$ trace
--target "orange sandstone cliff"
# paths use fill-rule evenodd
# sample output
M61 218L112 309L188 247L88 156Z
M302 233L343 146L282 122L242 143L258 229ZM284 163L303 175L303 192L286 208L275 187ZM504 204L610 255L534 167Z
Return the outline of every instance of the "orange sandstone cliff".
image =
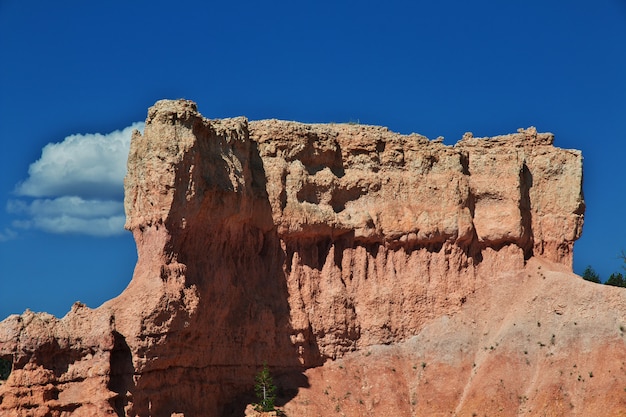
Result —
M138 259L132 280L123 293L94 310L77 303L64 318L32 312L11 316L0 323L0 356L14 364L9 379L0 385L0 416L243 416L245 405L253 400L254 375L266 360L279 386L279 403L287 416L626 416L626 290L587 283L571 272L573 246L583 224L581 152L553 147L553 135L537 133L534 128L492 138L473 138L469 133L453 147L415 134L404 136L380 127L337 124L311 125L273 120L249 122L244 118L209 120L202 117L192 101L158 101L149 111L143 135L135 131L131 144L125 188L126 227L136 239Z

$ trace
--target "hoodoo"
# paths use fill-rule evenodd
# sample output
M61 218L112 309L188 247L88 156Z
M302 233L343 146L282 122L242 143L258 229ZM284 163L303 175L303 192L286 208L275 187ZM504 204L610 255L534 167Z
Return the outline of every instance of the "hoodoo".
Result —
M581 235L584 211L581 152L553 147L553 136L530 128L502 136L475 139L470 133L452 147L416 134L400 135L382 127L346 124L306 124L274 120L250 122L243 117L213 121L199 115L195 102L161 100L149 109L144 133L133 133L125 183L126 228L134 234L139 258L131 281L122 294L93 310L77 302L63 319L32 312L11 316L0 323L0 357L12 362L12 372L0 386L0 414L4 416L241 416L253 397L254 376L266 361L280 390L277 402L288 416L443 416L626 415L626 291L585 282L571 272L574 241Z

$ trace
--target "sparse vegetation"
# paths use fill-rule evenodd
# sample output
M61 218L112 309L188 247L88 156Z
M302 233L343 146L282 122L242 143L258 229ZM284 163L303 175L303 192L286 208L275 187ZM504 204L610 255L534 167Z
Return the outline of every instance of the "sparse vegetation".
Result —
M601 282L599 276L595 271L589 264L584 271L582 277L584 280L596 283L600 283Z
M609 285L619 287L626 287L626 280L622 274L620 273L612 273L605 283L605 285Z
M260 402L255 405L255 410L263 412L276 411L275 407L276 391L277 387L273 384L273 380L270 374L267 363L264 363L261 371L255 376L255 393Z
M626 277L622 273L618 272L613 272L609 277L603 284L613 286L620 287L626 287ZM587 266L582 276L585 280L597 283L602 283L600 276L595 272L591 266ZM622 269L626 270L626 251L622 250L620 255L618 256L623 262Z

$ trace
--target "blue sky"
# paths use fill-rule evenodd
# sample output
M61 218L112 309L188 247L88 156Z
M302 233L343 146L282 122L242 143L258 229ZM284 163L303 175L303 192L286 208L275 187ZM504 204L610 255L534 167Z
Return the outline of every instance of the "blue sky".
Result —
M481 137L501 134L532 125L556 135L556 146L583 150L587 210L583 236L576 244L574 270L579 273L590 263L604 279L622 266L617 256L626 246L625 186L626 132L626 0L572 1L528 0L494 1L242 1L236 2L178 1L41 2L0 0L0 137L2 142L0 188L0 318L29 309L63 316L77 299L94 308L123 290L132 276L136 255L131 233L123 231L122 182L130 126L141 128L148 107L161 98L187 98L196 101L202 114L210 118L244 115L251 119L273 118L311 122L348 122L382 125L402 133L415 132L453 144L468 130Z

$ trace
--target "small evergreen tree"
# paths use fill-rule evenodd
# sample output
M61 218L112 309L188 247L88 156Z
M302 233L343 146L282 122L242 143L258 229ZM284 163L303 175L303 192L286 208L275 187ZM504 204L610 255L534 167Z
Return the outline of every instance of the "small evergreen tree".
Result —
M613 273L605 283L607 285L615 286L620 287L626 287L626 281L622 274L620 273Z
M262 370L255 376L255 393L260 402L255 407L257 411L267 412L270 411L275 411L275 404L274 404L276 397L275 393L277 388L274 384L268 368L267 363L264 362Z
M587 266L583 273L582 278L588 281L596 283L600 283L601 282L599 276L591 266Z

